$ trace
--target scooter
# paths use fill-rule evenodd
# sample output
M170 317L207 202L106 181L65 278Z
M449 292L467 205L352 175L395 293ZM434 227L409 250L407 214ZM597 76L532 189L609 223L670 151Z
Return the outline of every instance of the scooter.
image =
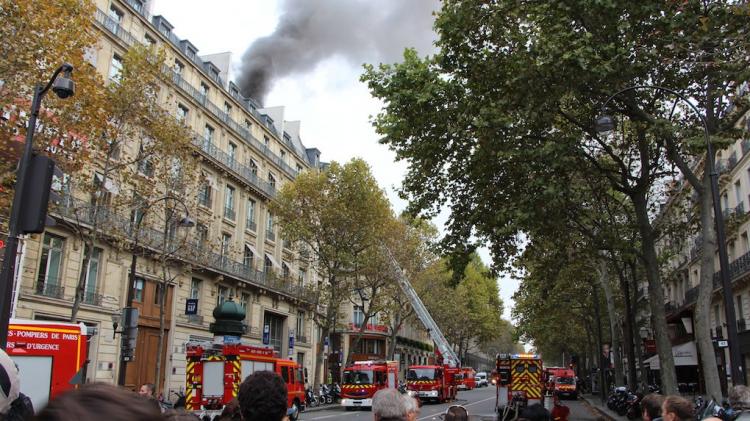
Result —
M319 404L319 400L317 396L313 393L312 389L308 387L307 389L306 387L306 403L308 407L317 407Z

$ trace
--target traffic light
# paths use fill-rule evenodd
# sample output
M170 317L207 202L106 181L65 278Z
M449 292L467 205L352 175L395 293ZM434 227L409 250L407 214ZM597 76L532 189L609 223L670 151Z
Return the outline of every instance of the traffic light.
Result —
M24 190L21 205L22 212L20 213L19 224L19 230L20 234L42 233L45 229L47 218L48 205L52 180L55 170L55 164L52 159L44 155L37 155L33 155L29 166L25 175Z

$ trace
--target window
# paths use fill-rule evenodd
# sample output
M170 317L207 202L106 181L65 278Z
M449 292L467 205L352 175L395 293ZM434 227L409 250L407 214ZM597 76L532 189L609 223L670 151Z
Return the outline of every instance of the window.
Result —
M283 150L281 150L280 153L280 157L282 161L282 162L286 162L286 152Z
M109 17L118 25L122 24L122 20L124 15L120 10L113 6L111 6L109 12Z
M358 328L360 328L364 322L364 316L363 307L358 305L354 305L353 314L353 319L354 325Z
M177 74L181 76L183 72L184 68L184 64L177 60L174 61L173 71Z
M237 157L237 145L231 142L229 143L228 154L231 161L235 161Z
M142 13L143 11L143 1L141 0L132 0L128 2L138 13Z
M198 198L198 203L203 206L211 208L211 198L212 190L210 182L204 181L201 185L199 189Z
M282 274L284 279L288 279L290 275L290 270L288 266L285 262L282 262Z
M207 245L208 241L209 233L208 227L204 224L198 223L196 227L197 239L197 244L198 248L203 248Z
M268 182L273 189L277 188L276 187L276 180L274 175L270 172L269 171L268 178Z
M119 82L123 64L121 57L116 54L114 54L110 66L109 75L109 79L112 81Z
M45 233L41 258L39 266L36 293L44 295L59 298L63 298L62 279L62 270L63 256L64 238Z
M226 233L222 233L221 251L221 255L224 256L228 256L231 243L231 235Z
M258 166L256 162L252 159L250 159L249 164L250 169L252 173L252 174L257 176L258 168Z
M253 268L254 266L254 253L250 247L246 245L244 251L243 260L243 264L247 267Z
M224 217L228 219L233 221L235 220L234 201L235 189L227 184L225 191L225 202Z
M185 50L186 55L192 60L193 59L195 59L196 53L196 52L193 48L189 47L188 46Z
M240 294L240 298L239 303L243 308L245 310L246 320L249 319L248 314L249 310L250 298L250 294L244 292Z
M94 247L89 260L88 268L82 268L85 273L85 281L83 302L95 304L98 279L101 256L104 251L100 248ZM88 245L86 245L84 249L86 254L88 251Z
M722 203L722 207L724 210L729 209L728 195L725 193L721 195Z
M202 82L200 84L200 92L204 99L204 101L207 97L210 89L207 84L206 84Z
M255 217L255 208L256 204L254 200L248 198L247 202L246 213L246 229L254 231L256 230Z
M149 141L143 140L139 147L138 161L137 165L139 173L148 177L153 176L154 170L154 166L152 163L149 150L148 149L149 145Z
M134 291L133 298L134 296L134 301L141 302L142 302L143 298L144 283L144 279L137 276L134 282Z
M741 235L741 239L743 247L743 253L747 253L750 252L750 241L748 238L748 233L744 231Z
M744 209L743 208L743 202L741 184L740 180L739 180L734 183L735 192L736 204L736 208L739 213L743 213Z
M204 138L206 142L211 143L213 140L214 128L209 125L206 125L204 129Z
M221 285L217 287L217 306L221 305L222 304L227 300L229 291L227 287Z
M298 271L298 285L302 286L304 282L306 274L305 270L303 268L299 268Z
M719 327L721 325L720 310L719 306L718 304L714 306L714 316L715 326Z
M264 135L264 145L268 148L270 148L270 141L269 137Z
M180 121L185 122L187 119L189 111L187 107L181 104L178 104L177 114L179 122Z
M144 37L145 42L148 46L152 46L156 44L156 40L151 35L147 34L145 34Z
M264 260L264 265L263 272L267 274L271 272L272 268L272 263L269 257L265 255Z
M249 132L252 128L252 124L250 120L248 119L244 119L244 126Z
M274 218L272 213L268 211L268 217L266 221L266 231L269 238L269 239L273 240L274 230Z
M737 318L738 320L742 320L744 319L744 315L742 297L741 295L737 295L736 298L736 302Z
M229 117L231 114L232 108L230 104L226 101L224 103L224 110L223 108L224 113L228 115Z
M153 304L158 305L160 305L162 300L161 301L163 290L163 286L160 282L155 284L154 299Z
M193 299L199 299L201 294L201 289L202 281L201 279L193 278L191 282L190 298Z
M304 334L305 328L304 330L305 322L305 312L303 311L298 311L297 313L296 330L296 335L299 339L300 336L304 336Z
M297 164L296 166L296 170L299 174L300 173L303 171L303 167L301 165Z

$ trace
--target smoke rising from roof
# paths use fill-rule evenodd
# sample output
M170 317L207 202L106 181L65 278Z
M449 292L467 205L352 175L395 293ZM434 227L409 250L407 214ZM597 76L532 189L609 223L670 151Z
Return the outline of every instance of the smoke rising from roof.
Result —
M435 35L432 31L433 17L432 12L439 9L439 0L283 0L281 6L283 11L275 31L271 35L255 40L243 55L237 82L243 95L263 102L276 79L289 75L305 73L314 70L318 63L334 56L344 58L353 65L365 63L393 62L400 61L404 48L413 47L423 54L432 52Z

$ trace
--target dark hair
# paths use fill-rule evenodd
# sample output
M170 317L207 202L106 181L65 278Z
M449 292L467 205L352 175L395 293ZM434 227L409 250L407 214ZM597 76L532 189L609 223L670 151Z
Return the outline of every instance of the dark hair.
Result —
M667 396L664 400L663 405L666 411L674 413L679 420L692 420L694 416L694 409L692 404L687 400L679 396Z
M648 415L651 420L661 417L661 407L664 400L664 396L660 394L656 393L652 393L643 397L641 404L641 412L645 411Z
M153 405L147 404L144 398L131 391L106 384L94 383L83 385L79 388L68 391L49 401L48 405L38 413L34 419L36 421L98 421L104 419L108 421L158 421L162 419L160 411Z
M196 414L188 412L184 410L179 410L171 409L163 412L163 421L200 421L200 418Z
M540 404L533 404L524 409L521 413L521 417L529 419L531 421L550 421L550 413Z
M283 380L278 374L268 371L259 371L252 374L245 379L240 386L238 399L242 416L245 421L280 421L287 415L287 390L286 385Z
M239 401L235 398L226 404L221 414L218 419L220 421L242 421L242 416Z

